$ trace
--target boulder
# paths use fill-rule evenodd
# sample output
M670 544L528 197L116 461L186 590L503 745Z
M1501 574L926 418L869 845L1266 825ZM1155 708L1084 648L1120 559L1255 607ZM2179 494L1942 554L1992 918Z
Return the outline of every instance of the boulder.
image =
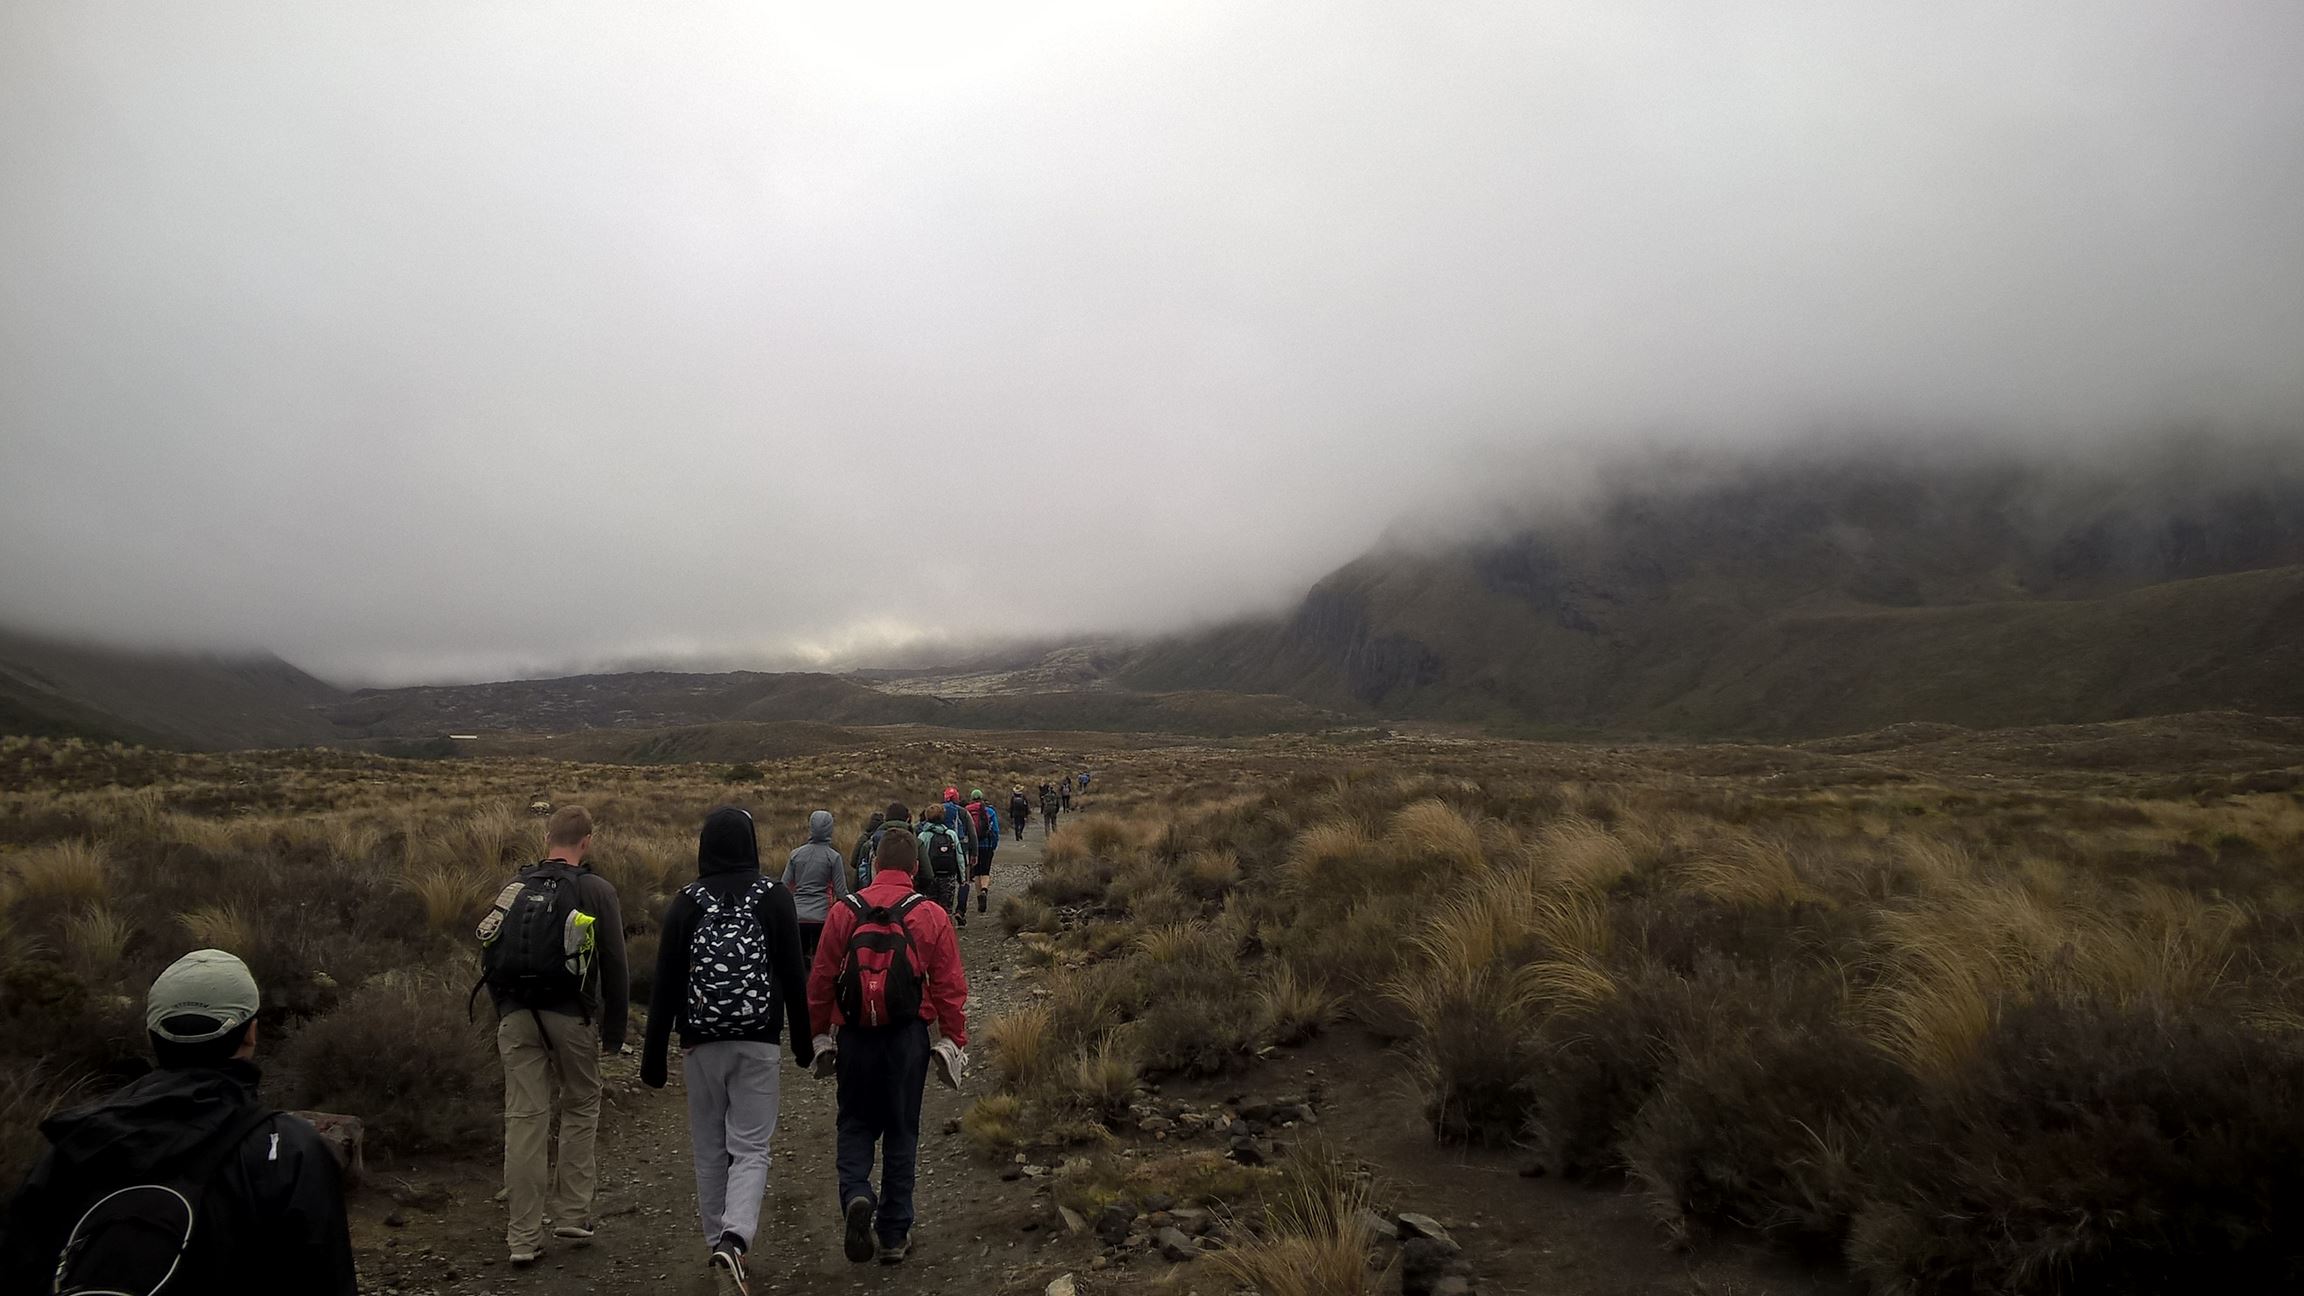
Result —
M1394 1216L1402 1237L1427 1238L1448 1244L1452 1250L1456 1246L1443 1225L1428 1215L1402 1212Z
M1057 1209L1060 1219L1069 1233L1076 1235L1085 1234L1088 1230L1087 1221L1080 1213L1066 1206L1058 1205Z
M345 1186L348 1191L357 1188L365 1174L364 1155L364 1125L360 1118L348 1115L303 1111L287 1113L302 1120L317 1130L337 1162Z
M1136 1212L1132 1204L1124 1202L1115 1202L1105 1207L1098 1215L1094 1227L1097 1237L1108 1246L1119 1246L1126 1242L1136 1219Z
M1154 1243L1163 1257L1172 1262L1185 1262L1199 1259L1200 1252L1189 1237L1174 1227L1160 1229L1154 1236Z
M1045 1296L1077 1296L1077 1288L1075 1279L1071 1274L1067 1273L1049 1282L1045 1290Z
M1208 1232L1213 1222L1212 1212L1204 1208L1192 1207L1177 1207L1168 1213L1175 1228L1187 1234L1200 1235Z

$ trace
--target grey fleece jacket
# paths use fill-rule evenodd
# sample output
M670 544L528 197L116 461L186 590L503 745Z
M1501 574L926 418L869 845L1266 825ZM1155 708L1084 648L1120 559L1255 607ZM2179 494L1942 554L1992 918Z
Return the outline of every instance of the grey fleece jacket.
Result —
M780 880L792 893L799 922L823 923L834 899L850 893L845 856L831 842L834 820L830 811L818 810L810 814L810 841L792 852Z

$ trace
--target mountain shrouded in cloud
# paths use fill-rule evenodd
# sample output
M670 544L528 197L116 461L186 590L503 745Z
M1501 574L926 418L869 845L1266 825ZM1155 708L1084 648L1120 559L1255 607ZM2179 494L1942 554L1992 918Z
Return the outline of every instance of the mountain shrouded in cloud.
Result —
M334 681L474 678L589 661L855 659L936 640L1164 630L1282 605L1407 516L1478 513L1629 438L1738 447L1856 428L2011 441L2085 459L2104 438L2185 422L2294 433L2304 412L2304 83L2292 74L2304 13L2283 3L1926 6L1581 3L1538 6L948 5L293 9L226 4L136 12L48 2L8 6L0 28L0 623L139 643L266 647Z

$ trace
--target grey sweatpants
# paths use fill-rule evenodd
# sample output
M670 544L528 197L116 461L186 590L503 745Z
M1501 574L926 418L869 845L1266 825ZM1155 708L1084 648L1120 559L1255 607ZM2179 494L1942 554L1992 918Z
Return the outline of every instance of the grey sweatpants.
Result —
M779 1099L779 1046L773 1043L717 1040L686 1050L683 1073L688 1099L700 1223L708 1246L716 1246L724 1234L732 1233L751 1250L771 1163L771 1141L776 1127Z

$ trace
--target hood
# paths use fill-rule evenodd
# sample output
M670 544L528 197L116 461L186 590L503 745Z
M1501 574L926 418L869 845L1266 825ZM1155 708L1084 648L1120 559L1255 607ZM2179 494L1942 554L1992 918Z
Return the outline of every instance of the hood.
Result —
M59 1169L85 1170L98 1180L124 1179L192 1152L253 1103L260 1074L252 1063L236 1060L219 1067L155 1070L108 1099L54 1115L40 1127L53 1145Z
M749 814L740 808L722 807L711 812L699 835L698 876L749 870L757 871L760 867L755 827Z
M811 813L809 821L810 841L814 843L829 843L834 829L834 816L827 810L817 810Z

